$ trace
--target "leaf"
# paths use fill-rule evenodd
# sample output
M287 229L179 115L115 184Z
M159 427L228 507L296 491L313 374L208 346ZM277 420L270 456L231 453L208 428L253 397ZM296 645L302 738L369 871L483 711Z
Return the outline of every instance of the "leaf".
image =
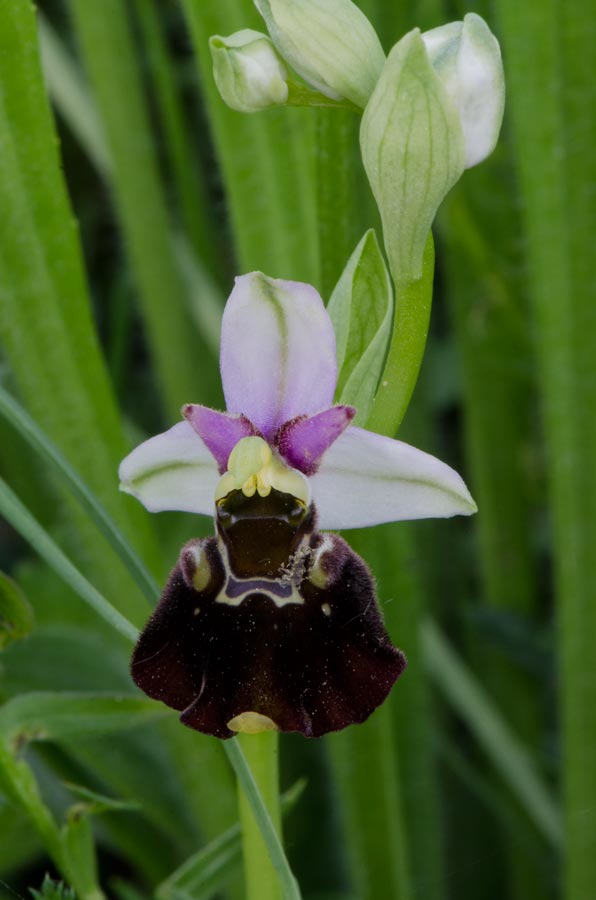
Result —
M11 643L27 636L32 631L34 620L33 611L26 597L16 582L0 571L0 651Z
M354 405L358 411L355 422L362 425L366 423L384 363L391 330L393 314L393 296L390 278L374 230L367 231L352 254L334 290L328 306L328 311L333 323L337 342L338 388L339 402Z
M78 891L82 896L91 897L96 894L98 898L102 896L98 891L97 884L97 863L92 829L89 817L74 808L69 810L67 820L60 832L66 864L71 872L76 873L76 880Z
M125 694L133 690L128 671L128 660L126 652L117 642L106 643L105 636L96 634L82 627L64 624L58 625L50 624L37 628L26 642L11 645L5 653L6 665L2 680L3 694L8 698L15 695L37 691L81 691L99 693Z
M36 692L13 698L0 709L0 735L9 742L13 750L30 741L54 741L98 735L123 730L164 715L163 709L152 701L143 698L109 695L98 695L83 693L68 693Z
M72 889L60 881L55 881L46 873L40 890L29 888L31 895L37 900L75 900L75 895Z
M28 541L39 555L46 560L77 593L119 632L127 637L130 642L137 641L138 630L113 606L97 590L70 561L60 549L47 532L37 521L5 482L0 477L0 511L18 533Z
M517 796L539 831L554 849L560 849L563 839L560 812L550 792L537 773L526 748L509 727L485 690L459 658L437 626L430 620L423 625L421 635L425 663L438 688L462 718L513 793Z
M3 286L0 307L0 336L3 358L11 369L18 392L46 432L114 516L131 541L144 548L148 559L159 560L157 545L151 537L149 522L119 494L113 473L125 449L121 423L94 326L77 226L72 214L58 151L59 145L39 63L35 11L31 3L0 4L0 173L0 202L3 213L0 222L0 280ZM85 515L67 501L60 510L69 526L70 547L77 546L86 557L86 569L111 596L116 598L127 614L141 621L147 609L118 560L114 558Z
M83 801L77 805L72 807L70 811L73 815L75 811L82 814L97 815L104 812L125 811L133 811L141 809L141 804L130 800L119 800L94 791L86 787L69 782L63 782L64 786L70 791L75 794Z
M108 541L127 567L148 600L153 603L160 590L142 561L97 497L88 487L58 448L39 427L35 421L11 395L0 386L0 412L39 455L56 469L64 482L76 497L89 517Z

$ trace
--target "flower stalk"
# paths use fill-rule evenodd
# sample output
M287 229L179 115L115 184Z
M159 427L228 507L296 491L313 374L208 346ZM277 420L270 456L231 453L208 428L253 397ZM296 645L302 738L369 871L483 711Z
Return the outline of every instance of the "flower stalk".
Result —
M243 859L245 880L246 900L281 900L282 895L279 877L273 865L269 851L258 825L246 793L239 782L238 789L239 813L243 836ZM277 833L281 835L281 823L279 789L279 734L273 730L256 734L245 734L238 737L248 763Z
M432 302L434 267L434 245L431 231L429 232L423 256L422 273L420 279L406 280L396 282L396 303L393 332L384 370L382 374L367 425L373 431L390 436L395 434L400 425L407 410L418 376L426 343Z

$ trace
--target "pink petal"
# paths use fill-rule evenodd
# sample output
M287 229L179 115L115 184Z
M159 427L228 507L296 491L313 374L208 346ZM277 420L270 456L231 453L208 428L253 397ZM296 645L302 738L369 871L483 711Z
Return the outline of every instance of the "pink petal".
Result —
M198 404L187 404L182 411L184 416L215 458L221 474L226 471L228 458L232 450L241 439L258 433L252 422L244 416L234 416L216 411Z
M280 453L290 465L307 475L311 475L315 473L325 452L349 425L357 412L353 407L343 406L335 406L314 415L293 419L283 424L275 436L274 443L278 448Z

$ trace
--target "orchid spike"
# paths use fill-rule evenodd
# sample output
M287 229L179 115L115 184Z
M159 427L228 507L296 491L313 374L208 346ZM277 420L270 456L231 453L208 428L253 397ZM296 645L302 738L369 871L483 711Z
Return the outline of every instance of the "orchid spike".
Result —
M223 315L220 367L228 412L222 413L192 403L183 408L184 421L137 447L120 465L121 488L137 497L150 511L179 510L215 516L217 537L187 543L133 655L132 675L143 691L180 711L183 723L217 737L272 728L315 736L365 720L385 698L405 665L404 655L392 645L381 620L372 579L365 564L338 535L321 534L318 528L351 528L396 520L471 514L476 507L460 476L444 463L410 446L351 425L355 409L332 403L337 379L334 331L319 294L307 284L273 279L256 272L238 278Z

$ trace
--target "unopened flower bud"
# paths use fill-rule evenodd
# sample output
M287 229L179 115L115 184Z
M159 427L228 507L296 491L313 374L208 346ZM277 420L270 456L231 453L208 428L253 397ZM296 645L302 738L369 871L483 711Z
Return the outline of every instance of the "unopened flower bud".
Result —
M268 35L249 29L244 29L226 37L217 35L210 38L209 42L213 63L213 74L218 89L225 103L233 109L242 112L255 112L271 107L285 104L288 97L288 87L286 81L287 72Z
M384 65L385 56L374 28L359 8L349 0L285 0L255 0L255 4L265 21L271 38L282 55L301 77L327 97L337 100L345 99L362 108L366 105Z
M425 244L437 209L445 195L461 176L465 158L462 131L455 108L431 64L420 33L417 28L400 40L391 51L380 78L363 115L360 138L363 162L382 218L386 249L395 282L415 280L421 277Z
M465 167L470 168L485 159L493 150L496 144L503 116L505 93L503 69L499 44L483 19L474 13L469 13L462 22L453 22L421 34L433 66L457 111L464 137L465 149Z

